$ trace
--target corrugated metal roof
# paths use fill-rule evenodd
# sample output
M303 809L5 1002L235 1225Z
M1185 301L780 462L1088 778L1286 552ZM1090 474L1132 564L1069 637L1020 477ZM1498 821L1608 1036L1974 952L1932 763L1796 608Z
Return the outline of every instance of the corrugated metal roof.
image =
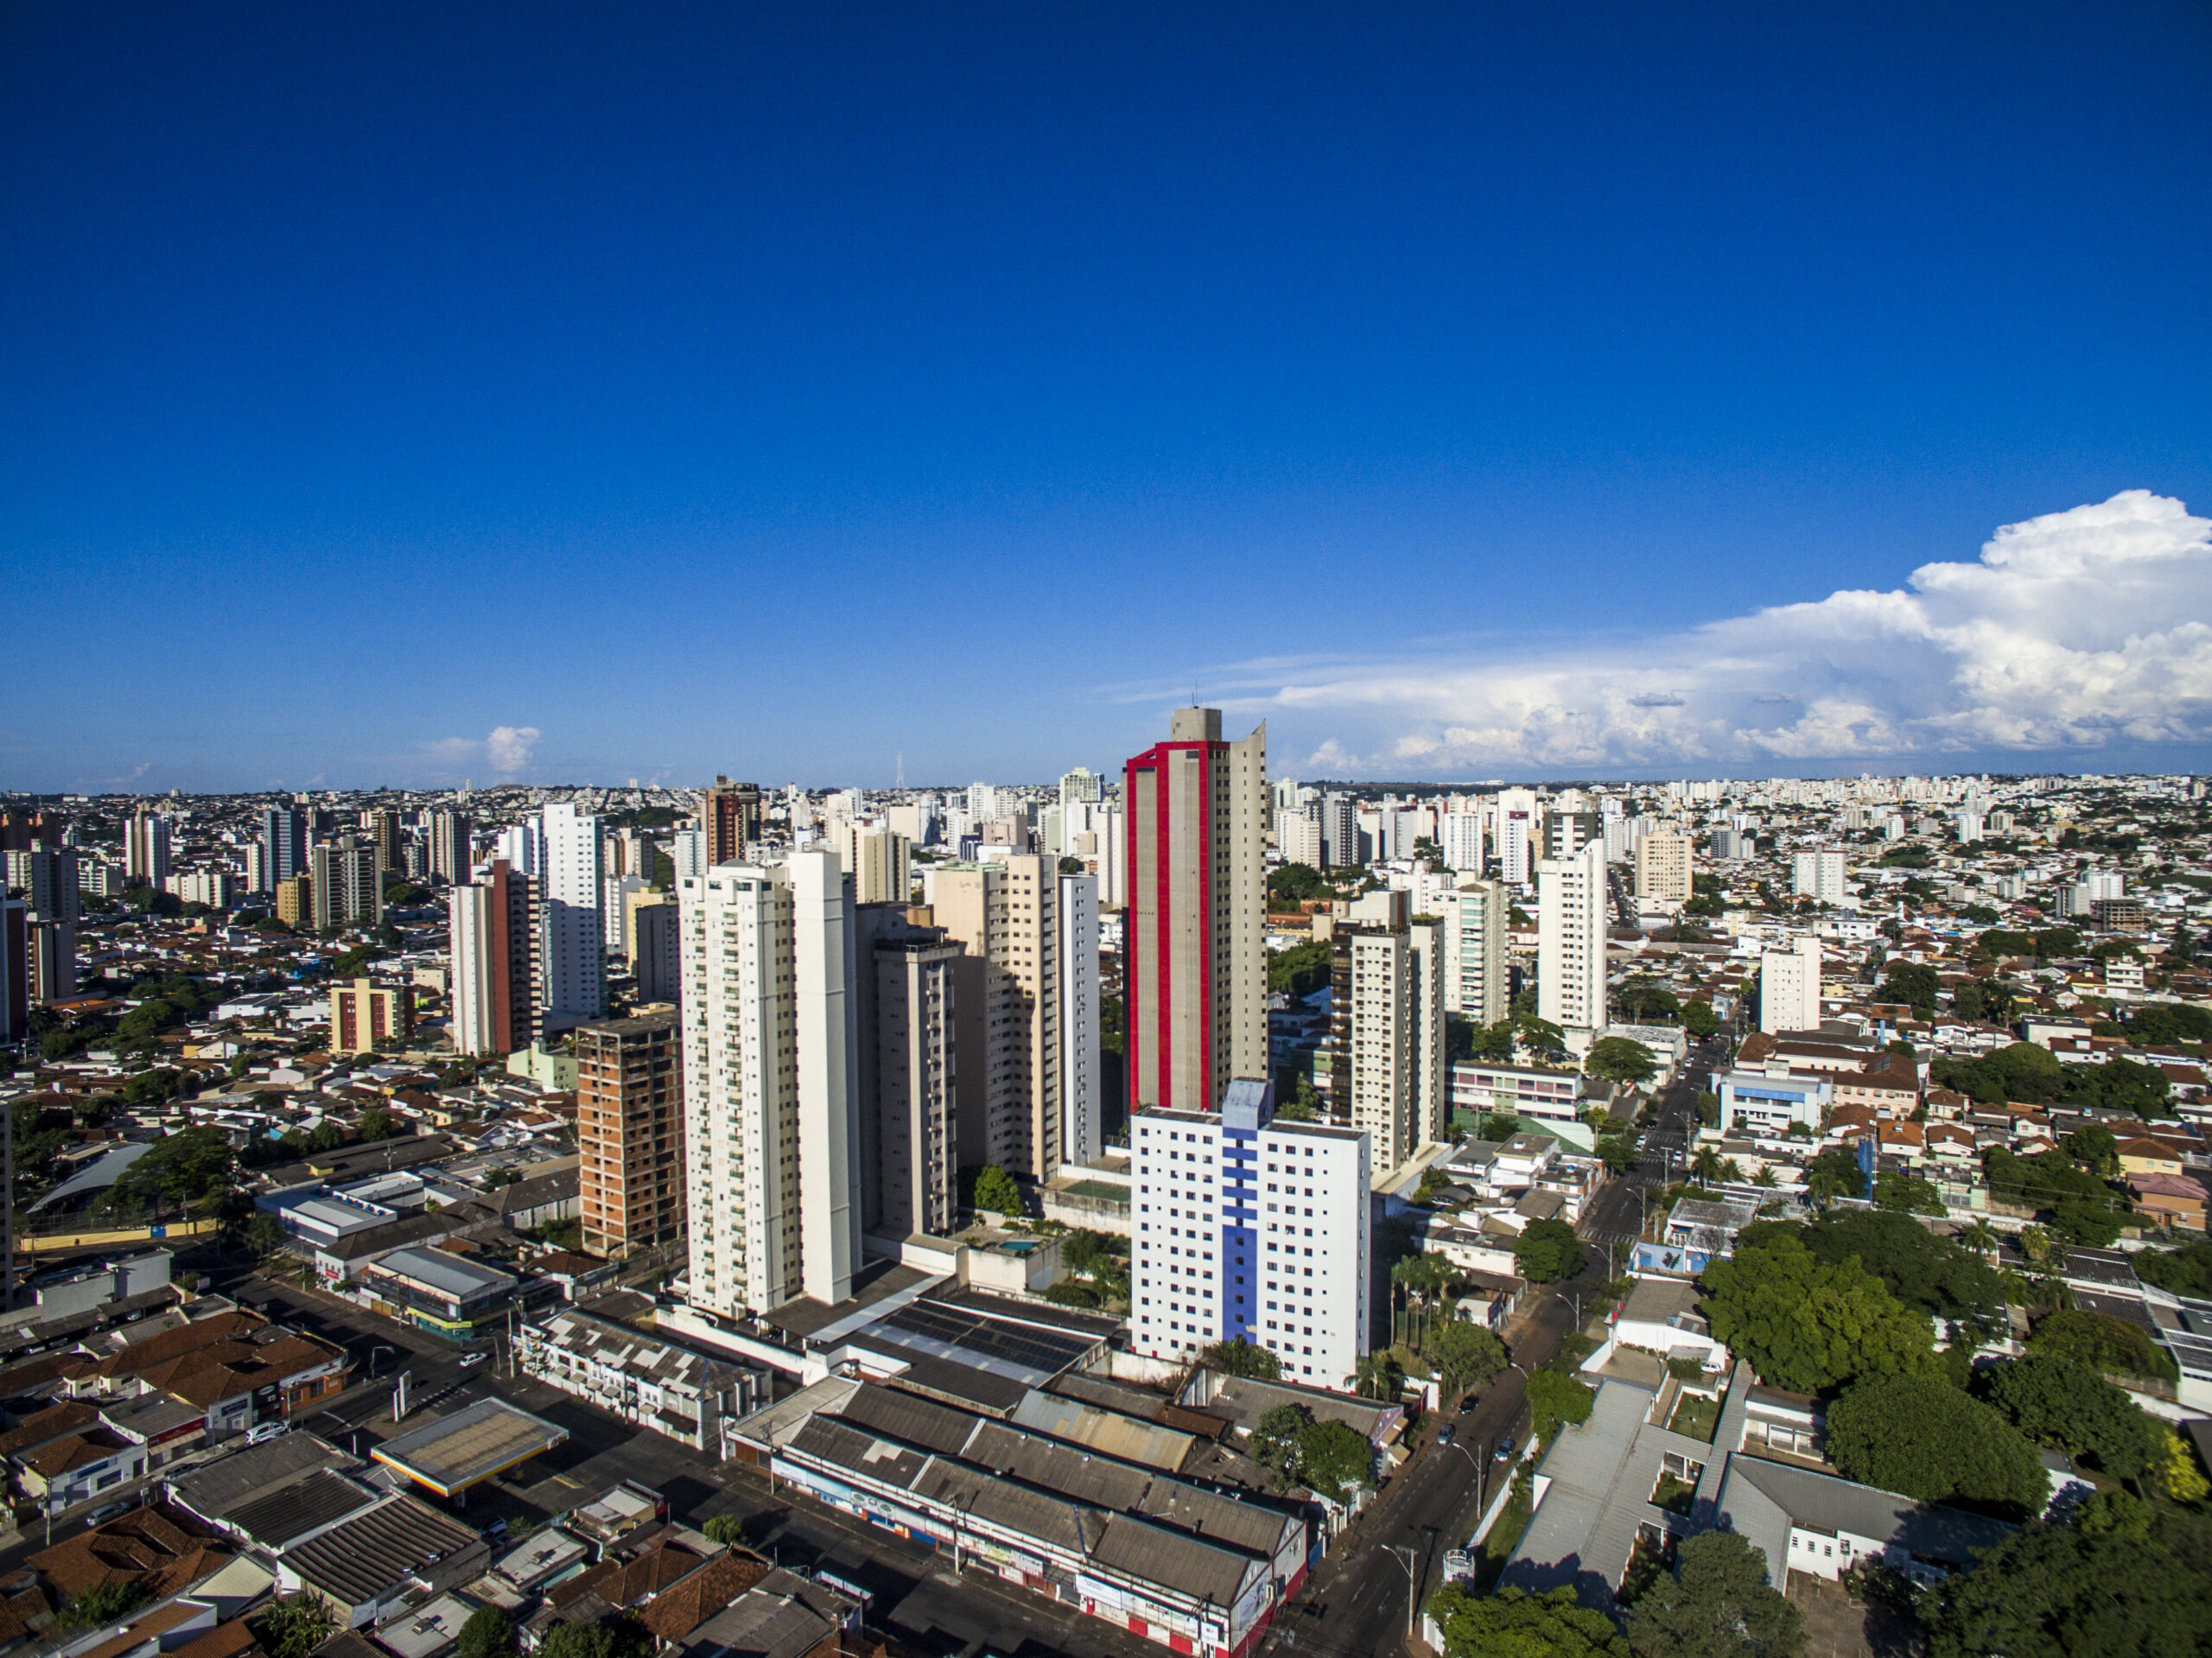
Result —
M1050 1393L1033 1390L1016 1408L1011 1420L1018 1425L1082 1445L1092 1450L1167 1471L1179 1471L1198 1442L1195 1435Z

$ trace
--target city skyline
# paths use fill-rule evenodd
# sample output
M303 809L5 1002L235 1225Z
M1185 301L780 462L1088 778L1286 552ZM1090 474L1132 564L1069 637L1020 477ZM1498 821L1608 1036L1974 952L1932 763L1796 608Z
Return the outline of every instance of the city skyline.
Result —
M1338 777L2171 769L2211 765L2209 329L2202 14L2150 3L2106 15L1866 12L1847 26L1748 9L1685 20L1213 13L1159 23L1013 13L836 18L416 13L395 28L248 8L221 30L149 7L111 35L85 13L16 10L0 25L11 256L0 268L0 478L11 591L43 625L10 660L0 786L44 791L769 778L871 785L906 776L1042 777L1135 753L1187 700L1269 725L1281 771ZM2063 580L1985 560L1988 544L2072 559Z

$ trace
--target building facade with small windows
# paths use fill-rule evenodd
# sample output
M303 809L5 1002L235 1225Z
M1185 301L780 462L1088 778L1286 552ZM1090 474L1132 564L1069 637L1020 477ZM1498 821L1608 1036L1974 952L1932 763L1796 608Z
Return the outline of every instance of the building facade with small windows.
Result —
M1208 1345L1241 1338L1275 1353L1286 1380L1349 1391L1367 1350L1371 1166L1369 1136L1356 1129L1274 1120L1272 1083L1242 1078L1231 1083L1218 1113L1141 1110L1132 1121L1132 1345L1136 1352L1171 1361L1194 1359Z

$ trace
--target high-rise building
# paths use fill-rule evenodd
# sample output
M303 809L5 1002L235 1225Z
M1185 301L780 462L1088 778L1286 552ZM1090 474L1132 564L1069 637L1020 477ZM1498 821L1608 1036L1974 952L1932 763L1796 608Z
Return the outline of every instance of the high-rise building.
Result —
M1556 860L1572 858L1592 840L1602 840L1605 827L1601 813L1592 810L1552 810L1542 815L1542 857Z
M1540 861L1536 867L1538 892L1538 1010L1540 1018L1565 1030L1598 1031L1607 1024L1607 975L1605 950L1609 893L1602 841L1590 842L1572 859Z
M266 894L273 891L274 882L270 873L270 861L267 847L257 839L246 844L244 848L245 875L245 886L248 893L257 895Z
M802 1294L828 1304L846 1299L858 1261L861 1214L852 946L855 923L837 858L829 848L803 848L774 865L722 864L678 882L683 939L683 1011L690 1293L695 1304L726 1317L772 1308Z
M402 1039L413 1032L413 986L382 987L365 976L344 985L332 985L330 991L331 1051L334 1053L372 1052L381 1041Z
M1058 880L1058 982L1061 1002L1058 1026L1061 1061L1059 1162L1088 1166L1096 1162L1103 1149L1103 1101L1101 1090L1100 937L1096 880L1092 875L1061 875Z
M629 912L632 899L652 889L647 882L638 877L617 874L610 870L602 876L601 914L604 932L603 943L607 955L627 960L629 942Z
M513 870L537 881L542 881L546 871L544 826L539 818L530 818L507 827L499 834L493 855L507 862Z
M314 926L313 882L310 876L303 874L276 883L273 895L275 913L278 920L294 930Z
M1044 854L1011 854L988 865L935 866L929 890L934 922L985 962L988 1052L984 1056L983 1159L1025 1179L1044 1182L1056 1176L1060 1162L1062 1052L1058 873L1056 860ZM963 1096L963 1111L974 1109Z
M456 1053L479 1058L526 1050L537 1037L538 926L531 878L500 859L493 859L476 882L454 886L448 895L451 1035Z
M639 1003L681 1002L681 956L678 907L673 893L650 888L630 894L627 900L626 954L636 981Z
M474 826L469 815L459 811L441 810L431 815L429 835L429 864L431 873L451 886L462 884L471 878L473 861L472 846Z
M910 899L910 842L887 828L840 819L834 822L831 839L845 873L851 879L855 902L906 904Z
M401 871L404 867L398 811L390 808L373 808L359 812L359 827L365 832L359 837L373 849L378 875Z
M1511 1008L1506 934L1511 899L1503 885L1495 880L1462 879L1461 883L1440 899L1444 959L1442 995L1446 1011L1484 1025L1493 1025L1507 1018Z
M893 1239L918 1233L949 1236L957 1219L963 1056L980 1056L982 1032L972 1030L967 1048L961 1039L964 998L981 986L980 962L939 928L912 924L897 905L863 905L857 912L862 1229Z
M1128 826L1126 1056L1130 1108L1212 1110L1235 1077L1268 1074L1263 868L1268 799L1264 723L1240 742L1224 742L1218 709L1177 708L1168 739L1127 762L1122 797Z
M0 1042L16 1043L26 1040L29 1032L29 1019L31 998L30 925L26 905L20 899L0 895Z
M1085 767L1077 767L1063 775L1059 782L1058 803L1063 808L1072 804L1096 804L1103 799L1104 778Z
M681 1034L676 1013L663 1012L584 1025L575 1030L580 1204L582 1243L587 1251L612 1260L681 1241L685 1230L684 1127Z
M1349 797L1332 793L1317 803L1320 824L1323 861L1328 867L1359 867L1367 861L1362 847L1356 802Z
M34 920L74 924L82 918L78 854L73 849L41 845L28 850L10 850L0 855L0 863L4 863L6 887L20 891Z
M1325 865L1320 819L1317 814L1303 810L1283 810L1275 814L1275 845L1285 864L1300 864L1318 869Z
M33 919L27 924L26 948L29 981L28 990L34 1002L48 1003L68 1000L78 992L75 923Z
M266 863L267 886L255 890L273 890L276 883L308 873L308 812L297 807L278 806L264 810L261 840Z
M1690 837L1678 833L1652 829L1646 831L1636 843L1634 867L1635 896L1656 905L1680 905L1688 903L1694 890Z
M318 930L372 923L381 915L381 890L375 849L346 833L331 843L312 847L309 856L314 926Z
M1448 812L1440 821L1440 848L1446 869L1480 877L1484 872L1484 850L1481 816L1475 812Z
M1332 1104L1335 1112L1368 1136L1371 1158L1379 1170L1396 1169L1424 1143L1441 1137L1446 1116L1443 990L1445 929L1434 918L1411 918L1406 893L1383 890L1354 899L1349 918L1332 933Z
M764 808L763 794L756 785L733 782L720 775L702 799L699 826L705 835L705 854L707 867L742 861L747 854L747 848L761 839Z
M671 879L703 876L710 866L708 852L709 833L702 826L676 830L671 841Z
M1795 894L1811 897L1819 904L1829 906L1841 905L1846 897L1846 855L1840 848L1796 852L1793 859Z
M542 812L543 871L539 906L540 939L541 1025L543 1033L552 1034L606 1016L605 944L601 919L602 876L599 820L571 803L548 804Z
M1132 1118L1133 1203L1131 1346L1138 1355L1187 1363L1212 1344L1241 1338L1275 1353L1285 1381L1342 1391L1355 1388L1359 1361L1369 1350L1369 1280L1371 1250L1370 1146L1363 1133L1339 1127L1275 1120L1271 1083L1232 1079L1217 1113L1143 1109Z
M125 880L165 891L170 871L171 827L168 818L140 807L125 825Z
M1759 981L1760 1029L1766 1032L1817 1031L1821 1026L1821 946L1816 937L1797 937L1788 948L1762 952Z
M228 869L202 867L170 876L168 888L183 904L198 904L213 910L227 910L234 906L239 893L235 875Z
M1497 800L1496 841L1502 879L1510 885L1522 886L1529 882L1538 841L1537 804L1534 792L1524 789L1510 789L1501 791Z

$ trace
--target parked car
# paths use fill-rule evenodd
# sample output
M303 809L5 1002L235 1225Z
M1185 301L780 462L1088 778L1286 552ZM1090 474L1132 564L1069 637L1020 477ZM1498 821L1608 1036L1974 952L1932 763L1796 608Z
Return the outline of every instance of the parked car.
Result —
M104 1504L90 1512L85 1518L87 1527L97 1527L139 1506L138 1499L120 1500Z
M247 1431L246 1439L247 1445L258 1445L286 1434L289 1432L289 1423L283 1420L257 1424Z
M488 1356L480 1350L465 1354L459 1361L460 1368L466 1369L485 1363Z
M1505 1464L1512 1460L1515 1449L1514 1442L1510 1436L1502 1439L1495 1453L1494 1460L1500 1464Z
M1449 1445L1453 1439L1456 1433L1456 1425L1447 1422L1440 1428L1437 1438L1439 1445Z

